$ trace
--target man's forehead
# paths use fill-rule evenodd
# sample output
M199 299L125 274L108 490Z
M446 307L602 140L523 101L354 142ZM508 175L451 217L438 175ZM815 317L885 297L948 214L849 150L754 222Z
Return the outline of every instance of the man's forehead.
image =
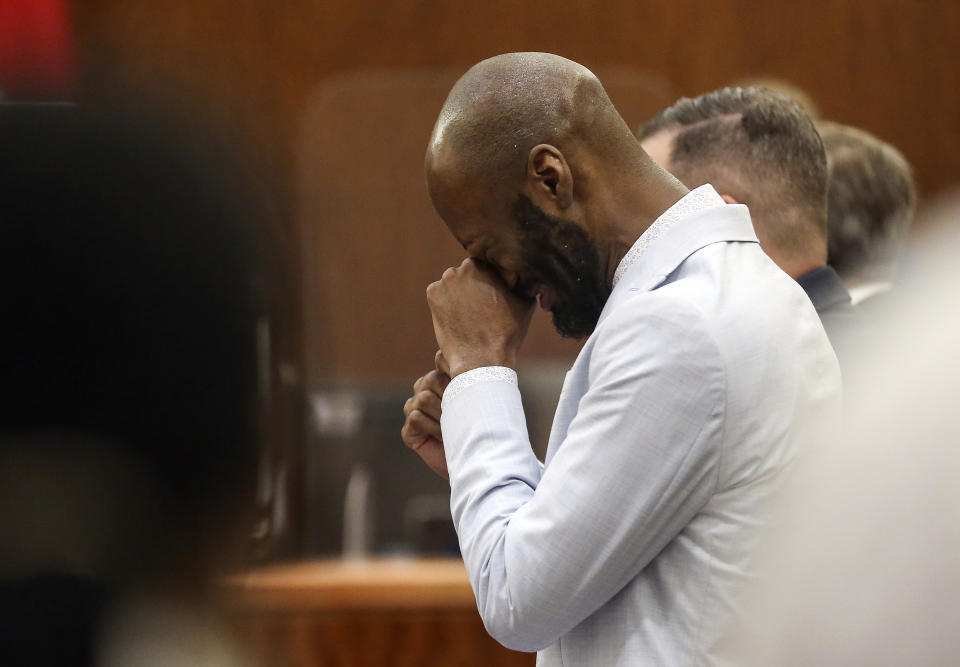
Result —
M468 174L460 173L436 173L428 177L430 195L438 212L448 223L454 219L460 223L482 228L489 226L500 220L504 211L508 210L509 206L505 193L497 191L488 184Z

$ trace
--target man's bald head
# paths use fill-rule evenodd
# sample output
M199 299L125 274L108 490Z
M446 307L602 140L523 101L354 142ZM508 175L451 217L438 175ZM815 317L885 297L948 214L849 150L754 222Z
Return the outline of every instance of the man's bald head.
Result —
M654 164L612 104L598 79L586 68L562 57L543 53L513 53L492 58L476 64L455 84L442 108L428 147L425 164L428 188L435 207L452 233L471 256L496 271L513 292L538 300L552 314L557 331L572 337L586 336L594 329L610 290L617 264L647 225L687 191L678 181Z
M531 149L540 144L550 144L565 152L578 153L586 149L596 156L637 156L639 149L629 128L616 111L596 76L582 65L555 55L544 53L510 53L490 58L475 65L461 77L450 92L437 120L428 148L426 162L428 180L454 178L459 181L480 182L495 186L520 180L524 177Z

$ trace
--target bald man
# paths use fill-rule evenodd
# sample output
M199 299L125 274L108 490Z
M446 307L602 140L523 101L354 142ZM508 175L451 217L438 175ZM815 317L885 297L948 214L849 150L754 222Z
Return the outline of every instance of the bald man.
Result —
M714 648L735 621L737 592L754 574L753 547L771 497L810 428L830 429L839 407L839 370L820 322L802 290L761 252L745 206L727 205L709 185L690 191L646 155L592 73L574 62L548 54L521 53L498 56L472 67L454 86L441 111L426 153L426 177L435 208L470 256L426 289L439 350L438 369L419 379L405 409L404 441L435 470L450 477L452 514L480 614L491 636L517 651L540 651L539 665L681 665L713 663ZM551 313L560 333L587 338L565 381L544 463L537 460L529 444L516 376L517 355L536 301Z

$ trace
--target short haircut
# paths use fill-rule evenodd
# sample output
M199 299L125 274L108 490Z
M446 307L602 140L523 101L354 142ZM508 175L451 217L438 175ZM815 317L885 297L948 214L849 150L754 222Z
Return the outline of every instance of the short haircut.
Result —
M828 197L829 240L829 262L843 278L889 278L894 269L897 252L911 225L915 203L915 188L909 163L897 149L865 131L831 122L824 122L818 125L828 157L829 178Z
M788 96L765 88L752 86L723 88L692 99L683 98L657 115L639 130L641 141L664 130L674 133L669 169L689 188L711 182L718 190L748 205L762 244L788 255L807 253L812 248L824 248L827 236L826 201L827 168L823 145L814 125L802 108Z
M525 174L528 152L539 143L550 143L564 148L570 136L587 137L590 148L598 155L612 156L621 164L630 157L639 156L631 129L620 116L597 77L582 65L550 53L510 53L493 57L475 65L457 81L444 103L435 126L430 153L439 137L455 146L457 154L467 158L460 168L472 170L477 177L512 182Z

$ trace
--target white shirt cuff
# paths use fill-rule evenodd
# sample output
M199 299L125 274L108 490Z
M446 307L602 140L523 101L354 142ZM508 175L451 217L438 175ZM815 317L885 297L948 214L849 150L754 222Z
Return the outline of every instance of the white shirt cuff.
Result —
M506 382L514 386L518 386L518 377L516 371L512 368L500 366L492 366L473 369L460 374L451 380L444 392L442 400L442 408L464 390L474 385L489 382Z

